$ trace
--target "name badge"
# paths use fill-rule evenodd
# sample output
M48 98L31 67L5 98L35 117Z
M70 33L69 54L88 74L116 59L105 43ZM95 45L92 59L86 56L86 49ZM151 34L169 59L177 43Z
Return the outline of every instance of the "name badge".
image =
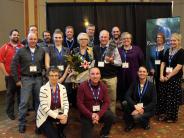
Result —
M91 108L93 108L93 112L97 112L100 111L100 105L95 105Z
M103 61L99 61L98 63L98 67L104 67L104 62Z
M173 68L171 67L166 67L166 73L168 74L172 72L173 70Z
M30 68L30 72L37 72L37 66L33 65L31 65Z
M160 65L161 64L161 60L155 60L155 65Z
M60 71L64 71L64 65L59 65L57 66Z
M122 68L129 68L129 63L127 62L123 62L122 64Z
M141 108L143 108L143 103L137 103L137 107L138 106Z

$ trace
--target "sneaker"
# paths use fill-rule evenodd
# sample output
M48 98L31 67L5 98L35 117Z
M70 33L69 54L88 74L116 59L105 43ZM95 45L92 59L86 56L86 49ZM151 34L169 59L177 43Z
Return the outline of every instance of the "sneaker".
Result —
M11 120L15 120L15 116L13 115L8 115L8 116Z

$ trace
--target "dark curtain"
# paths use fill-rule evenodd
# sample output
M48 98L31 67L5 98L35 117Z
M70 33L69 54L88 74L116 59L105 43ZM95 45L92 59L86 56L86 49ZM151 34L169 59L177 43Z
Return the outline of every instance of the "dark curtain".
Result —
M96 38L100 30L105 29L111 32L112 26L119 26L122 32L126 31L130 32L133 36L133 43L140 46L145 54L146 52L146 20L148 19L163 18L167 18L172 16L171 5L173 4L169 3L47 3L47 29L52 32L57 28L60 28L63 32L66 25L71 25L75 28L75 37L79 33L85 31L84 22L85 19L96 26Z

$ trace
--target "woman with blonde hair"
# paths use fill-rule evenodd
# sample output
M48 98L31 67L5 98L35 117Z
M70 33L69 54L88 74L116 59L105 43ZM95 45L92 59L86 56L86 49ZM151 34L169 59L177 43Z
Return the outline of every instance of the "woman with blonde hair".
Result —
M183 74L182 69L182 67L184 63L183 56L184 58L184 51L181 47L181 35L177 33L173 33L171 36L170 42L171 46L170 49L167 50L164 56L163 60L161 64L160 73L160 81L162 82L160 90L165 96L164 95L165 98L162 103L159 104L160 108L163 112L162 113L162 120L166 120L166 122L171 123L176 122L178 118L178 114L179 106L181 99L181 95L182 91L181 86L181 79Z

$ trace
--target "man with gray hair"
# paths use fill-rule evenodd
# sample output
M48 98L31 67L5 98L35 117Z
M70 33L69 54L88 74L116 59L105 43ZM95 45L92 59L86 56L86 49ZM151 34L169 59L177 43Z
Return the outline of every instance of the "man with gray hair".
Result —
M94 53L95 65L97 68L98 66L101 72L102 80L103 81L107 84L109 97L110 97L110 108L113 113L115 113L116 109L116 94L117 76L117 71L118 67L122 64L121 60L117 47L113 45L109 44L109 32L106 30L102 30L99 35L100 44L96 46L94 46L93 53Z

